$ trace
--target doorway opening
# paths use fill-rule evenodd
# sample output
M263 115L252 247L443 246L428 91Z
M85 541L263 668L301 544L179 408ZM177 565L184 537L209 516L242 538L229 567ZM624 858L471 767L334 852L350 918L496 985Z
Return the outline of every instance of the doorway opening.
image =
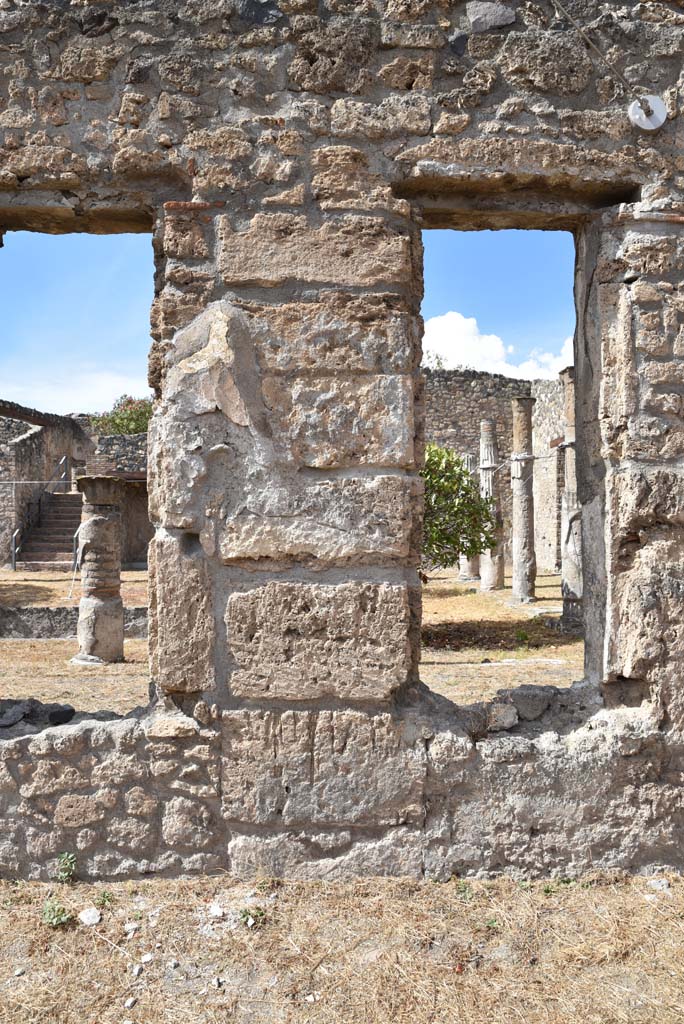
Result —
M152 402L145 371L149 346L149 312L153 296L154 262L150 234L54 234L16 230L4 234L0 288L4 325L0 370L0 740L84 716L121 715L148 703L149 677L147 646L147 546L152 535L147 508L147 426ZM92 481L109 481L108 501L94 502ZM102 639L105 633L118 630L117 615L124 633L118 649ZM120 612L115 592L120 576Z
M575 332L574 279L574 240L570 231L512 230L428 230L424 232L423 370L425 377L425 435L428 459L437 460L436 450L447 450L470 481L471 499L464 489L450 525L458 540L442 560L424 550L421 680L433 690L462 706L495 698L500 690L528 686L564 688L583 678L584 646L582 631L581 510L578 505L575 470L573 339ZM481 495L491 501L494 546L458 554L458 541L472 534ZM438 480L426 478L427 487L439 488ZM440 453L438 465L448 466L447 456Z

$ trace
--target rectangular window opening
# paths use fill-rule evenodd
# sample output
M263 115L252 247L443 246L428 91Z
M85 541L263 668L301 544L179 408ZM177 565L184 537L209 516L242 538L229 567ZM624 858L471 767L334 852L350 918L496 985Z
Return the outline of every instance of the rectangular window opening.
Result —
M147 422L152 405L146 366L149 347L149 312L153 295L154 265L150 234L51 234L17 230L5 234L0 281L3 327L0 349L0 713L0 741L96 713L123 715L148 703L149 671L147 648L147 547L152 535L147 502ZM120 554L124 638L122 647L118 638L121 608L107 584L91 584L87 596L83 592L83 536L107 549L103 560L112 567ZM81 597L91 598L90 622L76 638ZM98 536L81 525L93 513L108 520Z
M584 678L584 644L582 631L581 511L577 501L574 436L574 241L570 232L531 230L470 231L430 230L424 232L423 370L425 375L426 521L422 559L423 596L421 680L432 690L461 706L495 699L500 690L551 686L563 689ZM493 486L500 513L496 553L460 553L465 537L479 537L478 499ZM531 452L514 443L514 416L518 417L518 438L523 437L525 416L531 417ZM514 499L518 502L516 543L513 536ZM533 537L537 579L529 564ZM528 483L532 486L534 513L529 511ZM483 431L496 434L483 445ZM529 692L538 705L542 695Z

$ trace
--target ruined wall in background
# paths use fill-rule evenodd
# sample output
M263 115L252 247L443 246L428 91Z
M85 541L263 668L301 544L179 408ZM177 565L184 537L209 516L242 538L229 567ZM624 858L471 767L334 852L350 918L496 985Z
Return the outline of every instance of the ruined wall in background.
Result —
M88 457L86 471L88 475L131 474L140 474L144 479L147 471L147 439L149 435L145 432L136 434L122 435L99 435L94 438L95 444L94 450Z
M0 448L0 564L8 563L11 553L11 535L17 529L26 530L38 519L38 504L42 493L58 469L60 461L64 456L81 458L85 455L84 440L79 429L71 425L68 420L55 417L55 423L44 426L32 426L24 423L25 431ZM68 473L66 488L71 486ZM14 482L2 484L2 479Z
M122 563L124 568L147 565L149 544L155 533L149 518L147 481L122 480L121 514L122 520Z

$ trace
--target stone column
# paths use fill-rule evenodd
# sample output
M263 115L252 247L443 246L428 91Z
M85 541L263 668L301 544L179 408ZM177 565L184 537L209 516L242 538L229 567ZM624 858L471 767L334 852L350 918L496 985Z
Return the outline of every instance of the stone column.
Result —
M121 553L122 539L120 506L121 498L121 483L117 478L84 476L77 479L78 488L84 496L83 514L79 535L79 561L81 568L82 590L77 631L80 652L73 660L77 662L122 662L124 655L124 611L120 592L121 582Z
M535 399L528 397L512 398L513 430L513 450L511 466L512 506L512 552L513 572L512 595L514 600L525 603L535 600L536 563L534 529L533 469L532 412Z
M459 580L466 582L471 582L480 579L480 558L479 554L469 559L466 555L461 555L459 561ZM477 482L477 460L475 456L470 454L464 454L463 459L467 469L474 481Z
M582 558L581 509L578 499L577 488L575 438L575 367L569 367L559 374L563 385L565 430L563 447L565 456L565 482L561 507L561 562L563 609L561 621L563 629L575 630L581 627L583 619L582 610L583 583Z
M496 543L494 547L480 556L480 588L484 591L504 589L504 581L503 526L500 503L500 492L498 471L499 467L499 456L495 421L490 419L481 420L480 451L480 491L482 496L493 499L496 524L495 533Z

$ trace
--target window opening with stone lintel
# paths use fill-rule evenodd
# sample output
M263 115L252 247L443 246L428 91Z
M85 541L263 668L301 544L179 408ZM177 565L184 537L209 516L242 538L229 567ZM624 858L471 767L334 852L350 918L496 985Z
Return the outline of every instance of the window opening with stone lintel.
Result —
M496 547L471 557L464 555L452 567L432 567L423 586L421 681L459 705L499 698L522 687L535 707L549 704L553 692L583 678L581 520L575 477L574 351L575 313L573 290L574 243L569 231L510 228L473 230L461 219L456 230L438 228L423 231L424 260L423 341L425 440L460 454L477 491L494 501Z

